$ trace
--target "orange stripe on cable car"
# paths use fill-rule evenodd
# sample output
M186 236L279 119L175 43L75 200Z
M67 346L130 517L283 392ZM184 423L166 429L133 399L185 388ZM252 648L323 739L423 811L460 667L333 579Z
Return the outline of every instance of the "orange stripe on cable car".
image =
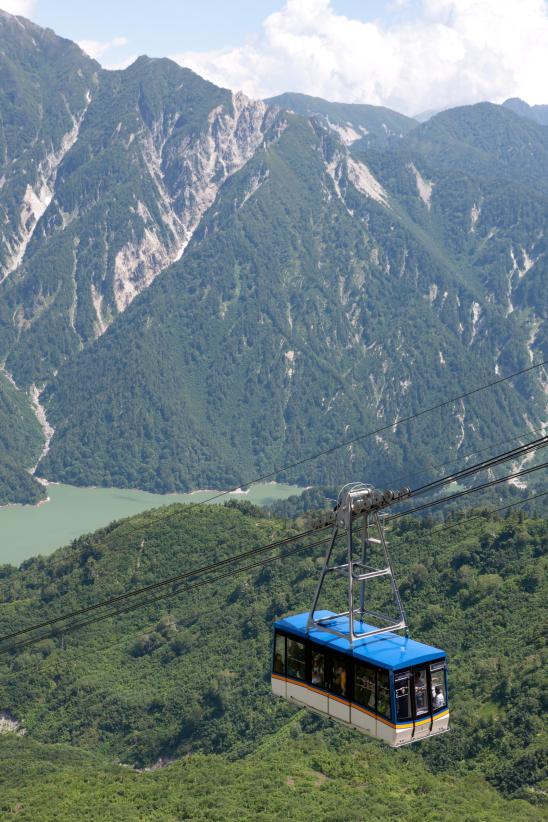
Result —
M351 703L352 708L356 709L375 719L380 721L387 725L391 726L392 728L396 728L395 724L377 714L370 711L366 709L355 703Z
M398 730L406 730L413 727L413 722L404 724L400 723L396 724L379 715L368 710L357 704L341 698L327 691L314 688L313 686L305 682L300 682L272 672L271 676L276 679L301 687L330 698L350 707L358 710L392 728ZM449 708L443 712L427 717L423 720L415 721L415 727L444 718L449 715Z
M369 716L375 719L377 718L377 715L369 710L364 708L359 705L355 703L351 703L352 708L364 713Z
M379 722L380 720L383 724L387 725L392 728L395 729L397 728L397 725L377 714L375 717Z
M313 692L326 697L330 695L327 691L320 689L317 688L307 683L306 684L307 689Z
M334 695L330 692L328 692L329 698L337 701L343 704L350 706L351 703L349 701Z

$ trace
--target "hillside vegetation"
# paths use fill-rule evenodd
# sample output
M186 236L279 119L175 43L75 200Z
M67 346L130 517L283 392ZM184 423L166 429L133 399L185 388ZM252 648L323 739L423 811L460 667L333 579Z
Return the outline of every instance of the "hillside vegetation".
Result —
M18 503L33 504L46 497L44 487L33 478L27 470L36 464L41 454L43 439L41 428L31 408L28 395L24 392L17 389L4 374L0 372L0 505L8 503Z
M394 807L402 818L417 818L428 797L440 818L538 818L546 780L543 675L546 645L540 628L546 596L546 520L515 513L503 518L484 513L452 518L441 525L404 519L391 535L392 550L413 636L448 650L453 733L403 751L385 751L378 744L297 711L269 694L270 635L275 616L308 608L321 558L319 550L203 587L54 639L45 639L14 656L0 656L0 709L17 719L28 732L25 740L1 741L6 761L17 744L32 769L45 767L44 784L53 785L74 768L74 788L63 790L63 807L98 800L98 808L123 799L121 812L150 807L159 791L166 794L165 804L153 805L175 814L186 808L187 818L216 818L210 808L219 802L225 819L239 809L271 819L288 812L293 787L302 802L302 819L316 795L324 819L336 819L335 798L343 784L349 788L349 796L372 802L377 819ZM3 634L42 619L268 542L291 531L290 523L265 517L259 509L232 503L229 507L178 506L141 515L81 539L47 559L28 560L20 569L2 566L0 630ZM110 764L120 762L140 767L182 756L182 761L152 775L134 774ZM30 806L43 800L45 788L28 779L23 795ZM13 802L22 777L9 768L3 801ZM53 744L74 745L80 752L71 765L67 748L55 748L52 763L42 766ZM440 798L454 809L454 817L443 816ZM348 818L363 819L363 804ZM515 798L530 803L513 806Z
M526 822L544 819L543 810L522 800L505 800L479 776L433 775L419 758L406 750L395 756L373 744L364 747L341 733L340 738L301 727L307 723L299 718L271 737L252 755L236 761L217 755L196 754L158 770L138 773L84 751L75 751L67 745L46 745L22 738L0 739L0 811L5 822L39 819L43 822L107 821L111 822L203 820L235 822L261 820L283 820L331 822L394 819L416 822L426 819L441 822L520 820Z

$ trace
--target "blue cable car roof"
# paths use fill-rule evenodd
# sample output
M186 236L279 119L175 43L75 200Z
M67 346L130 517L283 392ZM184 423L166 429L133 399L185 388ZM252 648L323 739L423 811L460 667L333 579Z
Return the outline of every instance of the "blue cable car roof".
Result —
M445 651L390 632L356 640L353 645L346 639L316 628L307 633L306 628L308 613L303 613L281 619L275 623L275 627L301 637L308 638L333 650L337 650L374 665L391 670L400 670L445 657ZM336 617L325 625L343 633L349 633L348 617L338 617L329 610L315 611L316 620L331 616ZM355 630L362 632L375 629L375 627L355 620Z

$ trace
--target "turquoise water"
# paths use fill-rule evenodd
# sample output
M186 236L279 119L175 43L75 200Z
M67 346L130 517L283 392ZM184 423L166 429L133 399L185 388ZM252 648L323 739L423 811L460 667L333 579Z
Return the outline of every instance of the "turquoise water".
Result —
M17 565L27 558L40 554L48 554L83 534L91 532L115 520L134 515L144 510L172 504L176 502L201 502L214 495L216 491L203 491L190 494L174 494L164 495L135 490L111 488L85 488L58 484L48 486L49 501L36 507L15 505L0 508L0 564L9 563ZM232 498L248 500L260 505L301 493L303 488L284 484L267 483L252 486L246 494L230 494ZM229 495L217 501L221 503L229 499Z

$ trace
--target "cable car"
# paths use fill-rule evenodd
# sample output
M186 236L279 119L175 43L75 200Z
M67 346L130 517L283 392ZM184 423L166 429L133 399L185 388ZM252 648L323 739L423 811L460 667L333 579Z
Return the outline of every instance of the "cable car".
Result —
M380 509L405 497L409 491L381 492L361 484L353 484L342 489L332 520L333 531L310 611L281 619L275 622L271 681L273 694L335 720L395 747L449 731L449 710L447 692L447 663L444 651L407 637L407 624L388 551ZM333 575L347 577L348 610L340 613L317 608L325 580ZM370 580L388 580L398 612L397 617L366 609L366 583L369 591ZM347 563L332 564L331 560L340 531L346 531ZM361 517L361 559L355 559L355 522ZM384 560L381 568L371 565L372 548L377 548ZM354 589L356 582L360 587L359 607L354 607ZM364 620L375 617L376 626ZM325 528L325 518L319 525Z

